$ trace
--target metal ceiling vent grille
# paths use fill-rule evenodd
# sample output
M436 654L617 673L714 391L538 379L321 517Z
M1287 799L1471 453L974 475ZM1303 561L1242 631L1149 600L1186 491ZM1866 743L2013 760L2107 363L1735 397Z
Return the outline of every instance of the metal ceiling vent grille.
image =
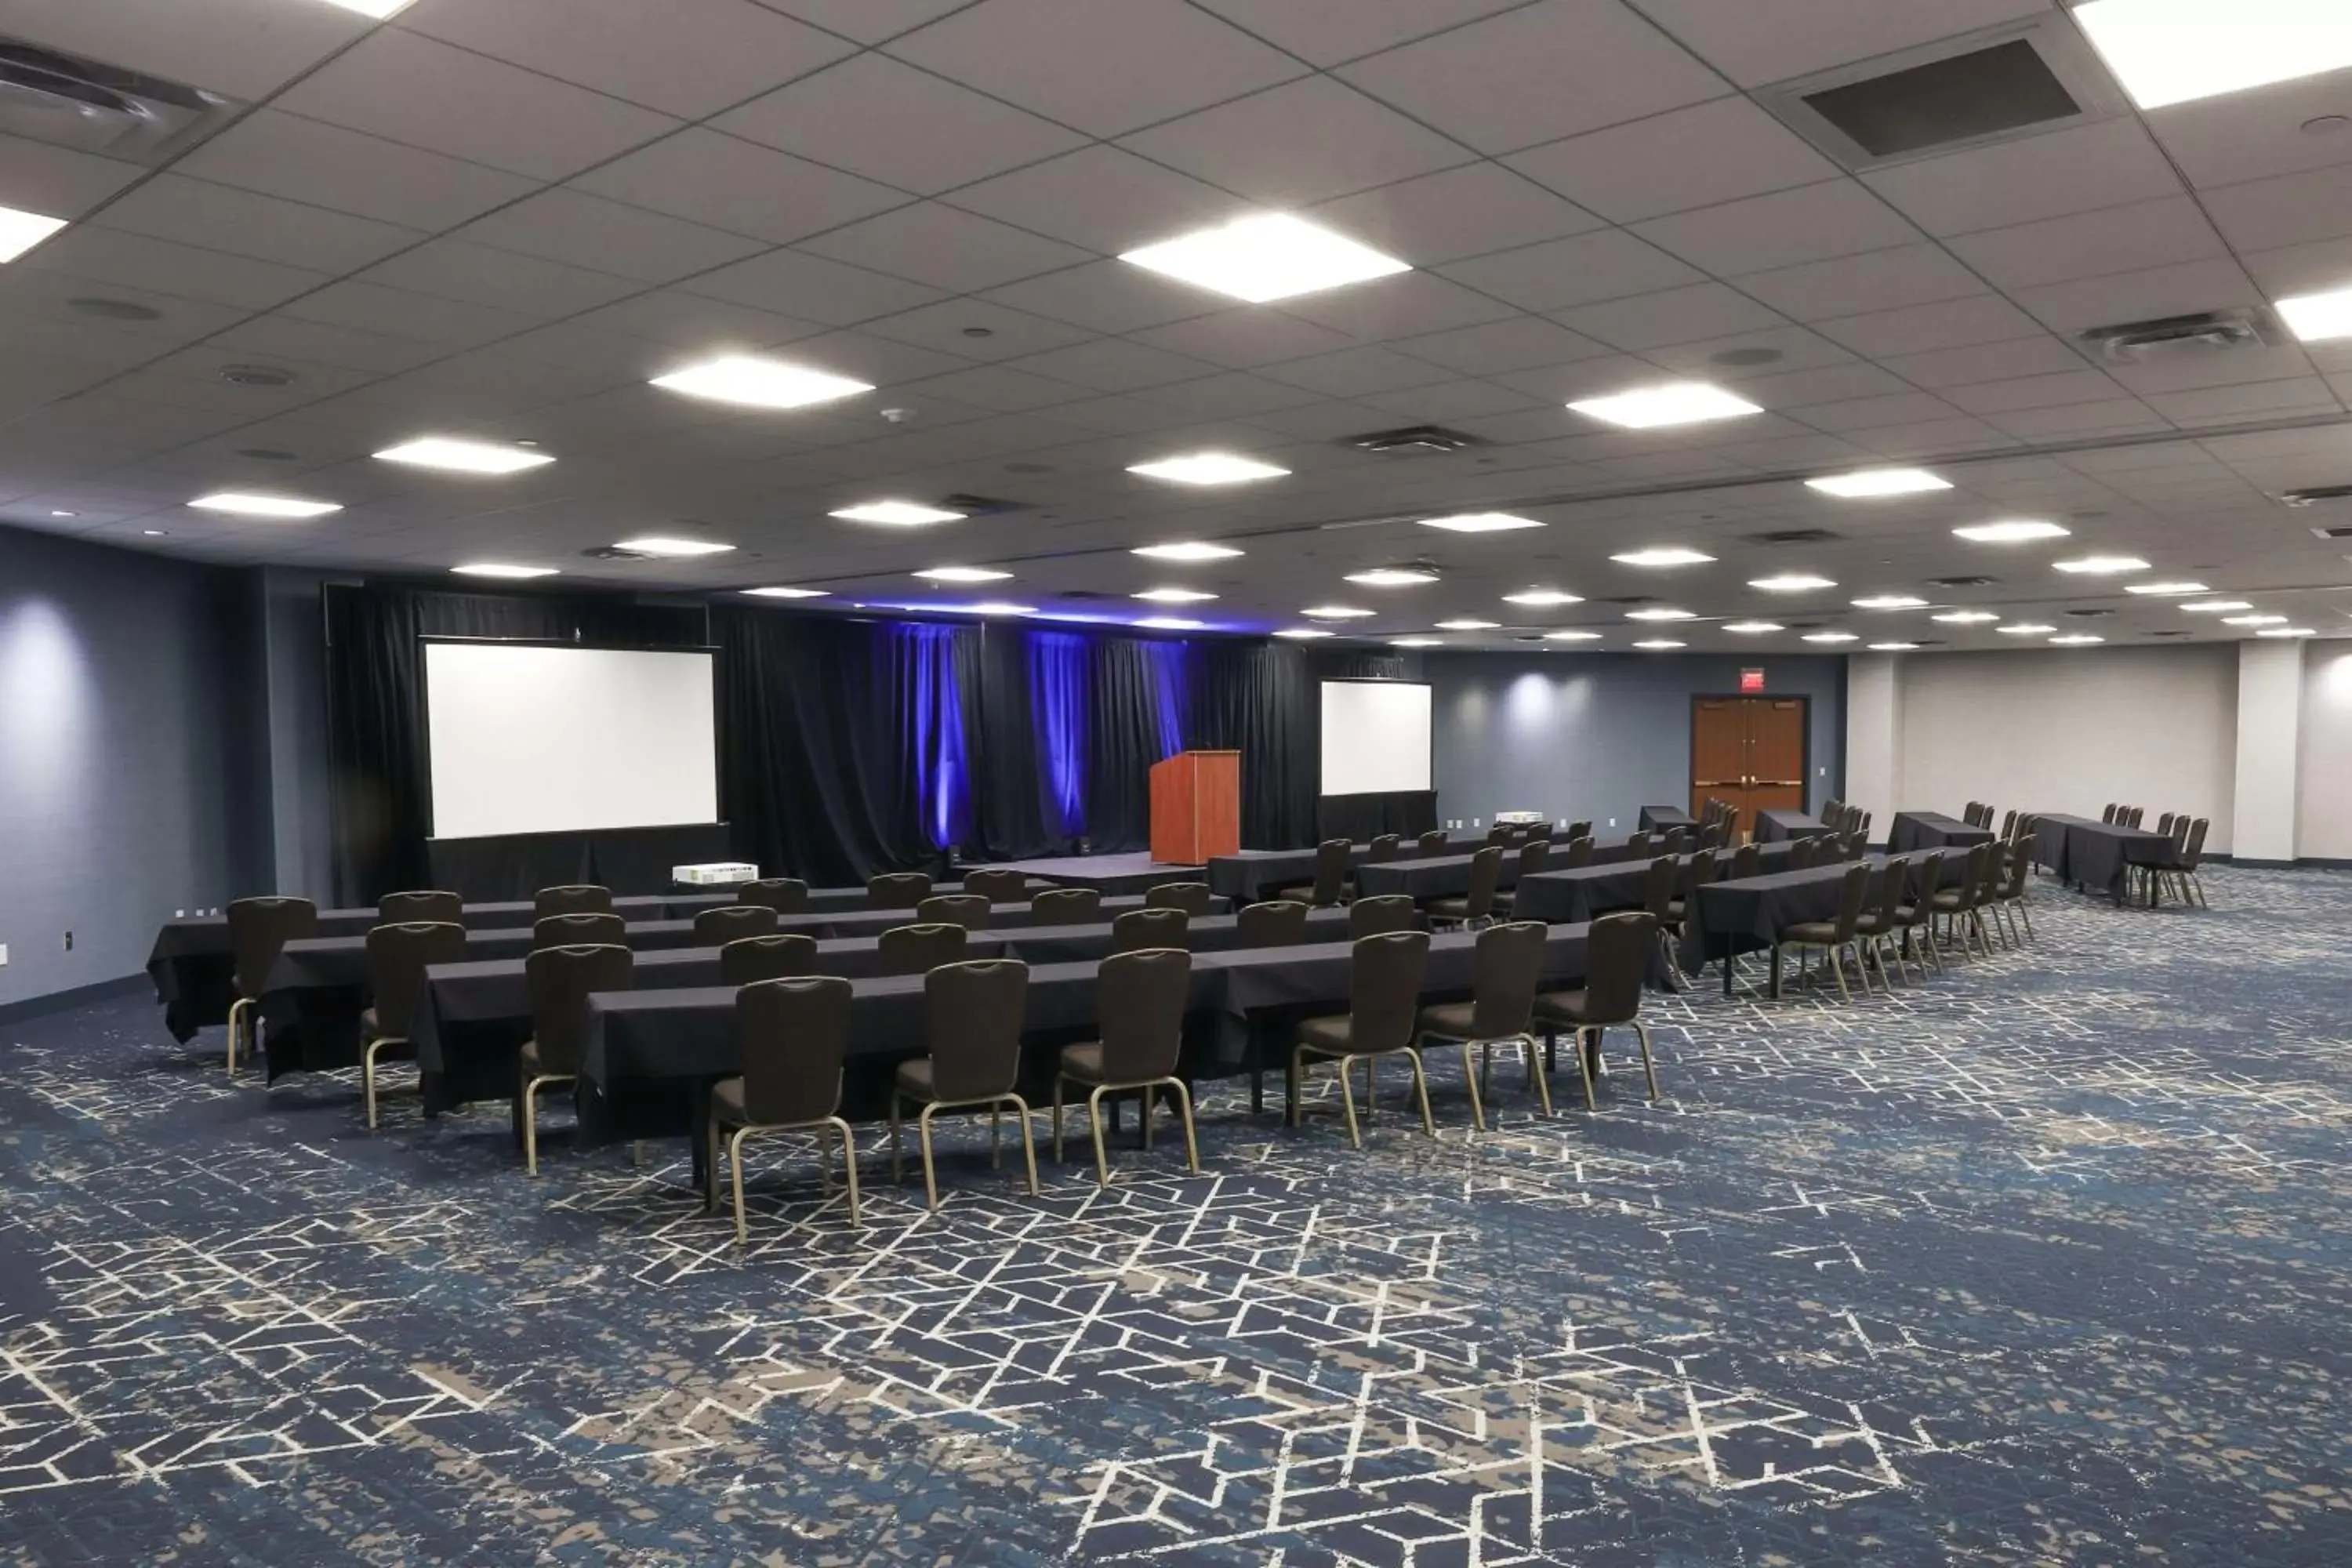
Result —
M2028 136L2119 112L2124 109L2111 81L2081 37L2063 18L2053 15L2023 26L2012 25L1860 62L1772 87L1759 94L1759 100L1782 121L1850 169L1859 170Z
M210 132L234 110L231 100L186 85L0 36L0 132L54 146L153 163Z
M1741 536L1744 542L1769 546L1788 546L1831 542L1844 537L1834 531L1823 528L1808 527L1768 531Z
M2111 363L2132 364L2200 357L2283 343L2286 340L2263 311L2238 309L2164 318L2088 329L2078 333L2080 339Z
M1412 453L1438 454L1462 451L1483 445L1479 438L1465 433L1427 425L1367 434L1344 439L1340 444L1373 453Z

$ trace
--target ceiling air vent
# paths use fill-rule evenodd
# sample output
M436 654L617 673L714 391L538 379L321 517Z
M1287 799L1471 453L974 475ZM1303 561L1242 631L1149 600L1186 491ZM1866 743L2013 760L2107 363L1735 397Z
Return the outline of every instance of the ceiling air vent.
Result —
M584 559L621 562L635 562L655 559L651 555L614 545L586 548L580 552Z
M1472 435L1434 426L1425 425L1368 434L1345 439L1341 444L1370 453L1453 453L1486 444Z
M236 107L231 100L185 85L12 38L0 37L0 132L54 146L152 163L177 152L225 121Z
M1654 604L1658 602L1654 595L1637 595L1601 598L1597 603L1622 605L1639 605Z
M1959 575L1937 578L1929 580L1930 585L1948 588L1978 588L1994 585L1999 582L1998 578L1986 575Z
M2076 608L2067 610L2063 613L2069 616L2086 619L2111 616L2115 612L2110 608Z
M2301 509L2333 502L2352 500L2352 484L2305 488L2281 492L2279 499L2287 507ZM2344 537L2344 533L2326 529L2314 529L2322 537Z
M2063 17L2052 15L2021 26L2011 24L1852 64L1767 89L1758 98L1779 118L1849 168L1856 170L2032 135L2120 112L2126 106L2080 34Z
M2133 364L2187 358L2200 358L2234 351L2274 345L2286 341L2265 315L2252 310L2236 309L2098 327L2078 332L2077 337L2110 363Z
M985 516L1026 510L1030 503L959 492L941 497L938 503L941 508L964 513L968 517Z
M1769 546L1800 545L1834 542L1844 537L1836 531L1822 528L1793 528L1763 531L1742 536L1744 542Z
M1060 591L1056 596L1062 600L1100 602L1111 600L1120 596L1105 591L1078 589Z

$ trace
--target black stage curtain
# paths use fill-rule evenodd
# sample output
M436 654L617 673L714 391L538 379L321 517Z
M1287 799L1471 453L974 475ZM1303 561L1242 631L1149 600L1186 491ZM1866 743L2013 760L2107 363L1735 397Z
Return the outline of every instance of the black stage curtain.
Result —
M966 714L971 728L972 838L961 848L971 860L1016 860L1072 853L1074 838L1051 795L1044 750L1047 744L1033 692L1041 650L1066 647L1073 657L1084 651L1073 634L1032 634L1024 628L984 624L975 629L974 680L965 688Z

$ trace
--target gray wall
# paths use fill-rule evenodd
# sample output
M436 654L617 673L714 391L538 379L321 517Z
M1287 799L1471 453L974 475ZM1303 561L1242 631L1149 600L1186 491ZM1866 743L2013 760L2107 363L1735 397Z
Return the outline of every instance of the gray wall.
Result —
M0 974L0 1005L138 973L162 921L176 910L217 906L268 881L267 721L251 675L260 656L260 576L0 528L0 940L10 951Z
M271 829L272 883L279 890L302 893L327 904L333 886L333 851L324 679L326 658L321 589L327 578L317 573L271 567L260 572L268 695L268 804Z
M1537 809L1552 820L1591 818L1603 835L1610 816L1629 832L1642 805L1688 802L1692 698L1737 693L1742 667L1766 668L1769 695L1810 698L1810 805L1840 794L1843 774L1844 659L1836 657L1736 658L1672 655L1430 653L1423 672L1433 687L1435 770L1441 819L1490 818L1496 810Z

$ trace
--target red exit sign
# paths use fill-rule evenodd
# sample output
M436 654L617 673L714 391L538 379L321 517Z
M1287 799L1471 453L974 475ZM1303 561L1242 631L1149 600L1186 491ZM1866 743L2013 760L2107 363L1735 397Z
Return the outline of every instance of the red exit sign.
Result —
M1745 668L1740 671L1740 690L1744 693L1763 692L1766 689L1766 672L1760 668Z

